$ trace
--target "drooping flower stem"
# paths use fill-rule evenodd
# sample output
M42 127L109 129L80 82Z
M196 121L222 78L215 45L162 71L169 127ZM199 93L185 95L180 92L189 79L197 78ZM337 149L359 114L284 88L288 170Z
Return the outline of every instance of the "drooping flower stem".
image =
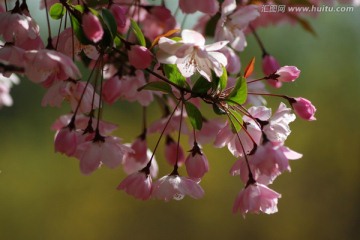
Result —
M48 9L47 0L44 0L45 6L46 16L47 22L48 32L47 47L45 48L50 49L54 49L54 47L52 45L52 38L50 22L49 18Z
M261 48L262 54L264 56L268 54L266 50L262 41L256 31L252 26L253 25L249 24L249 27L253 34L260 48Z
M72 118L70 122L69 124L70 126L70 123L73 124L74 124L77 113L81 105L81 103L86 91L91 79L94 72L98 64L100 59L103 56L99 56L99 57L96 61L94 67L90 73L90 74L85 85L84 90L83 90L81 95L77 106L73 114ZM95 89L94 90L95 92Z
M236 135L239 141L242 151L244 155L245 161L248 169L249 175L249 179L247 184L246 187L251 184L255 183L256 182L253 176L253 174L250 167L247 154L246 155L245 149L238 133L237 131ZM228 112L224 109L228 117L228 118L232 125L233 126L235 127L235 125Z
M171 114L170 114L169 118L166 123L163 129L155 146L153 152L147 165L141 170L139 171L149 171L151 164L153 158L158 147L161 140L168 125L176 111L181 101L178 101L178 102L175 107Z
M181 99L182 97L181 104L181 108L180 119L178 135L177 142L176 157L176 161L174 167L173 173L170 175L178 174L177 169L178 169L179 151L180 147L180 143L181 131L183 118L184 100L184 95L182 91L181 93Z
M99 130L99 125L101 117L102 109L102 96L103 80L104 76L103 69L104 64L103 61L103 55L102 55L98 57L101 59L100 66L101 75L100 80L100 86L99 99L99 103L98 112L97 121L96 132L100 131ZM95 85L94 90L95 93L96 91L96 85ZM93 100L94 102L95 95L94 93ZM96 83L98 81L94 82Z

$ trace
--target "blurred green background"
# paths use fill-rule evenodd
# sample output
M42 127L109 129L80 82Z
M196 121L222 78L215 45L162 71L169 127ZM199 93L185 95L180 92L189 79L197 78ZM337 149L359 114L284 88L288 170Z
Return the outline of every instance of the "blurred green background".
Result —
M354 13L323 13L316 19L311 21L318 35L314 37L304 31L298 26L285 25L263 29L259 31L269 52L276 56L283 65L297 65L302 71L301 77L295 83L285 85L280 92L311 99L318 109L315 122L306 122L299 119L290 125L293 133L287 141L288 146L305 155L301 160L292 162L292 172L281 175L271 187L282 194L279 204L279 213L272 215L248 215L245 220L240 214L235 215L231 213L232 204L242 185L238 178L229 176L228 171L235 159L225 149L219 150L206 145L205 150L212 167L201 183L207 194L200 200L194 200L188 197L181 201L172 201L168 203L152 200L145 202L139 201L115 189L125 175L120 168L113 170L103 168L88 176L81 175L77 160L53 153L53 132L49 129L55 118L69 110L66 106L62 109L42 108L40 104L44 89L25 80L11 90L15 101L14 107L0 109L0 195L0 239L136 239L272 239L276 240L331 239L360 239L360 130L359 125L360 121L360 12L357 8ZM115 133L128 142L138 135L140 123L140 105L117 104L105 109L106 119L119 123L119 130ZM242 56L244 64L254 55L258 58L257 66L260 70L260 52L253 38L249 36L249 46ZM163 163L163 148L158 153L158 160L161 164L160 175L169 174L170 168ZM150 119L157 119L158 110L154 107ZM150 147L154 147L156 137L150 137ZM45 19L35 15L42 27Z

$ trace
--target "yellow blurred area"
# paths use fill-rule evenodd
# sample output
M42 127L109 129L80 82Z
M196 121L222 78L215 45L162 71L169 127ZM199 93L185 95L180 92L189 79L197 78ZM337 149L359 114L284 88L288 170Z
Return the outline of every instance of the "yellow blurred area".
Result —
M235 159L224 149L214 149L209 145L205 146L205 152L210 162L210 170L201 183L207 194L200 200L194 200L188 197L181 201L172 201L168 203L152 200L144 202L133 198L115 189L125 175L121 169L110 170L105 167L86 177L80 173L78 160L54 153L51 125L58 116L67 112L68 105L61 109L41 108L40 103L45 90L41 87L24 80L12 89L15 105L10 108L0 109L0 239L32 240L43 239L59 240L70 239L110 239L174 239L253 239L295 240L314 239L322 240L360 239L360 173L360 27L360 12L357 8L354 13L322 13L318 18L311 21L318 36L313 37L298 26L285 25L263 29L258 32L269 52L279 59L281 65L294 65L302 70L301 76L295 83L287 84L278 91L291 96L300 96L310 99L318 109L315 122L307 122L300 119L291 124L292 133L286 143L291 148L304 154L303 159L291 162L292 172L281 175L271 187L283 195L278 204L279 212L273 215L248 215L245 220L240 214L234 215L231 211L233 202L242 185L239 178L230 176L228 172ZM139 134L141 123L141 107L137 104L120 103L104 109L105 119L120 124L116 134L128 142ZM248 47L241 56L244 66L253 56L257 57L257 69L260 70L260 52L253 37L248 36ZM160 175L168 174L172 169L164 163L162 147L156 156L160 164ZM149 111L150 119L155 120L160 114L155 103ZM158 135L150 137L149 146L153 149ZM187 139L183 139L184 149L190 149Z

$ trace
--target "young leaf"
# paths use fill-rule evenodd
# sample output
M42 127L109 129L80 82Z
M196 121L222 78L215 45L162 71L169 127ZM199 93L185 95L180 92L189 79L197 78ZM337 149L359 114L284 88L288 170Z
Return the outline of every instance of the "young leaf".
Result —
M220 90L222 90L226 88L228 79L227 71L225 67L223 65L223 73L221 77L220 75L219 84Z
M140 28L136 22L132 19L131 20L131 25L132 29L134 32L141 46L146 46L146 43L145 38Z
M56 20L61 19L64 15L66 12L66 10L64 6L60 3L56 3L52 5L49 12L51 18L52 18Z
M238 104L243 104L246 102L247 96L247 86L245 77L239 77L236 82L235 86L228 96L225 100L231 105Z
M164 82L158 81L154 81L156 82L150 82L139 88L138 91L145 90L160 91L166 93L172 93L172 89L171 89L170 85Z
M243 121L241 114L240 114L236 111L229 109L229 116L231 120L230 119L231 128L232 126L232 131L236 133L240 131L242 127Z
M201 112L200 112L196 106L189 102L186 102L185 104L185 108L189 119L192 125L195 129L200 130L202 127L202 122L203 120Z
M247 66L245 70L244 75L245 78L249 77L252 73L254 69L255 59L255 57L253 57L249 64Z
M167 78L172 82L178 85L183 87L185 85L186 81L185 77L183 76L182 75L175 64L164 64L163 67L163 69Z
M151 45L150 49L154 47L157 44L161 37L168 37L180 31L180 29L173 29L171 30L170 30L167 32L156 37L153 41Z
M102 16L105 23L109 29L113 37L115 37L117 33L117 25L116 21L114 17L110 11L106 9L102 9Z

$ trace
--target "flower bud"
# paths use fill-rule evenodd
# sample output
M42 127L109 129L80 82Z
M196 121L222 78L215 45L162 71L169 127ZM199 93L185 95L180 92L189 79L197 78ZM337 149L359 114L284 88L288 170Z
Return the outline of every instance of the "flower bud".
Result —
M264 54L262 65L263 73L267 76L268 76L275 73L280 67L279 63L277 61L273 56L266 54L265 56ZM267 81L270 85L276 88L280 88L282 86L282 82L271 79Z
M190 153L185 162L186 169L189 177L191 178L198 179L202 178L209 170L209 166L208 161L205 155L198 153L192 154L194 153Z
M300 71L297 67L293 66L284 66L277 70L275 74L278 75L277 80L281 82L292 82L296 80L299 76L300 75Z
M103 37L104 31L100 22L98 18L94 15L90 13L85 13L82 18L82 24L83 30L87 38L95 43L99 42L102 38Z
M144 69L150 66L150 65L152 61L152 55L150 51L145 47L137 45L133 46L131 46L131 48L129 52L128 53L129 61L131 65L138 69Z
M317 119L314 117L316 110L315 106L308 100L304 98L298 97L300 98L294 98L290 100L291 105L297 115L305 120L312 121Z
M177 159L177 165L180 166L185 162L185 159L184 152L181 146L180 145L178 150L178 144L169 136L167 136L165 150L165 158L170 165L175 165Z

